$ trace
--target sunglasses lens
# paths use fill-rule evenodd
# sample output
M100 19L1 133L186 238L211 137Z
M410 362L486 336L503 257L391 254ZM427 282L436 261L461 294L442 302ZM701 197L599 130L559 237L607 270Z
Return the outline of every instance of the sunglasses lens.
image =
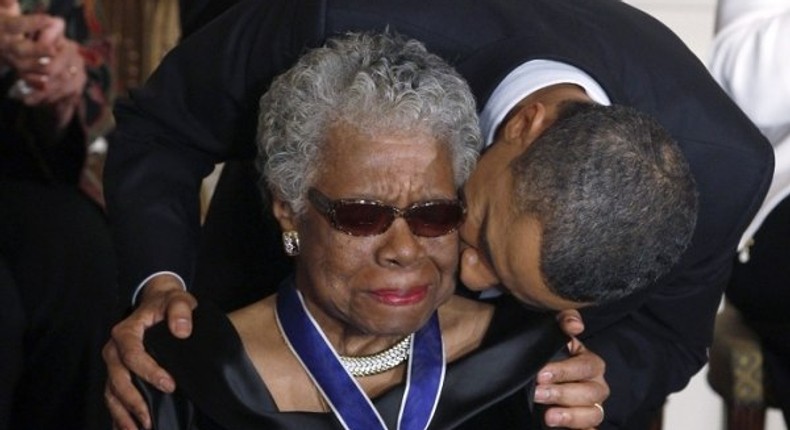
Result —
M463 220L464 216L464 211L462 205L456 202L439 202L427 205L415 207L411 209L406 213L405 217L413 233L418 236L427 237L438 237L449 233L457 228Z
M463 222L465 211L463 203L457 200L435 200L414 204L404 211L397 208L373 201L357 200L331 200L316 189L312 188L308 191L308 199L320 213L330 220L335 228L353 236L371 236L381 234L389 229L396 217L403 216L413 234L424 237L436 237L448 234L456 229Z
M385 206L365 203L349 203L337 205L335 209L334 219L336 228L349 234L356 236L368 236L382 233L387 230L394 219L394 215L391 209Z

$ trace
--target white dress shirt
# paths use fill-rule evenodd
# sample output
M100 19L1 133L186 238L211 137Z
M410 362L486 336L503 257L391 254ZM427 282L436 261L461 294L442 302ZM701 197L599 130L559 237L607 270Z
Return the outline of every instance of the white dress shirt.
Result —
M480 125L486 146L491 145L496 131L499 125L513 107L529 95L541 89L552 85L568 83L582 87L590 98L597 103L605 105L610 105L608 96L601 86L591 77L579 68L560 62L549 60L531 60L523 64L509 73L495 89L480 115Z
M790 192L790 0L718 0L716 35L713 42L712 55L709 68L714 77L766 136L774 146L776 165L772 184L763 204L752 222L745 232L738 247L742 261L748 261L748 248L754 234L768 215Z

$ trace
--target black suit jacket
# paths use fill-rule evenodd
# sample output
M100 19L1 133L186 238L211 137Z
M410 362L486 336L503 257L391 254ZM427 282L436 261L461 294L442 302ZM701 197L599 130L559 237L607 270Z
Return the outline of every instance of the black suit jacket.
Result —
M182 38L186 37L209 22L231 6L239 2L236 0L179 0L179 13L181 28L181 34Z
M253 158L257 102L273 77L287 69L306 48L318 46L329 36L351 30L381 30L389 28L424 41L429 49L449 59L469 81L481 107L497 84L512 69L528 59L545 58L566 62L585 70L603 86L614 103L632 106L655 116L678 141L691 166L699 189L700 209L697 228L690 247L672 272L646 291L609 306L585 312L589 346L608 362L607 378L613 393L607 404L607 428L638 428L632 418L659 407L667 393L681 389L706 361L713 321L738 239L763 198L772 175L773 161L771 147L710 77L702 64L669 29L645 14L617 0L547 0L250 0L241 2L219 18L189 37L167 57L146 86L117 108L118 130L109 157L106 179L110 210L122 264L122 284L130 288L156 270L174 270L192 282L200 233L197 193L201 178L210 172L214 162ZM286 263L273 258L273 271Z

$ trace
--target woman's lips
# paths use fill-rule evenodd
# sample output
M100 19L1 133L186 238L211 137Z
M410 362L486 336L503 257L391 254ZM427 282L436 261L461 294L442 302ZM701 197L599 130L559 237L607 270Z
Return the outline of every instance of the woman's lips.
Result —
M398 289L385 289L377 290L372 293L375 298L381 302L390 305L402 306L403 305L411 305L420 302L427 296L428 286L424 286L414 287L406 290Z

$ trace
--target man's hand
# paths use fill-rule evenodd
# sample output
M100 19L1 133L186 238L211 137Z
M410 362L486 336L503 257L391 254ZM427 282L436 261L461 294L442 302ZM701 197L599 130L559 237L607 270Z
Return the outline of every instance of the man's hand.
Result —
M132 314L113 327L111 338L103 349L103 356L107 367L108 379L105 388L105 401L113 420L114 429L138 429L132 415L146 429L151 428L151 418L144 400L132 382L131 371L162 391L171 393L175 388L175 380L147 354L144 348L143 339L145 330L167 317L168 326L174 337L185 338L190 336L192 328L192 311L197 305L196 299L184 290L183 286L175 277L168 275L159 275L148 282L143 292L139 305Z
M547 364L538 374L534 401L539 404L554 405L546 411L544 418L546 425L550 427L561 427L573 429L591 429L599 425L604 419L602 403L609 395L609 387L604 379L605 363L599 356L588 350L584 346L575 336L583 332L584 326L578 311L572 310L559 312L557 319L564 332L573 338L568 345L570 358Z

